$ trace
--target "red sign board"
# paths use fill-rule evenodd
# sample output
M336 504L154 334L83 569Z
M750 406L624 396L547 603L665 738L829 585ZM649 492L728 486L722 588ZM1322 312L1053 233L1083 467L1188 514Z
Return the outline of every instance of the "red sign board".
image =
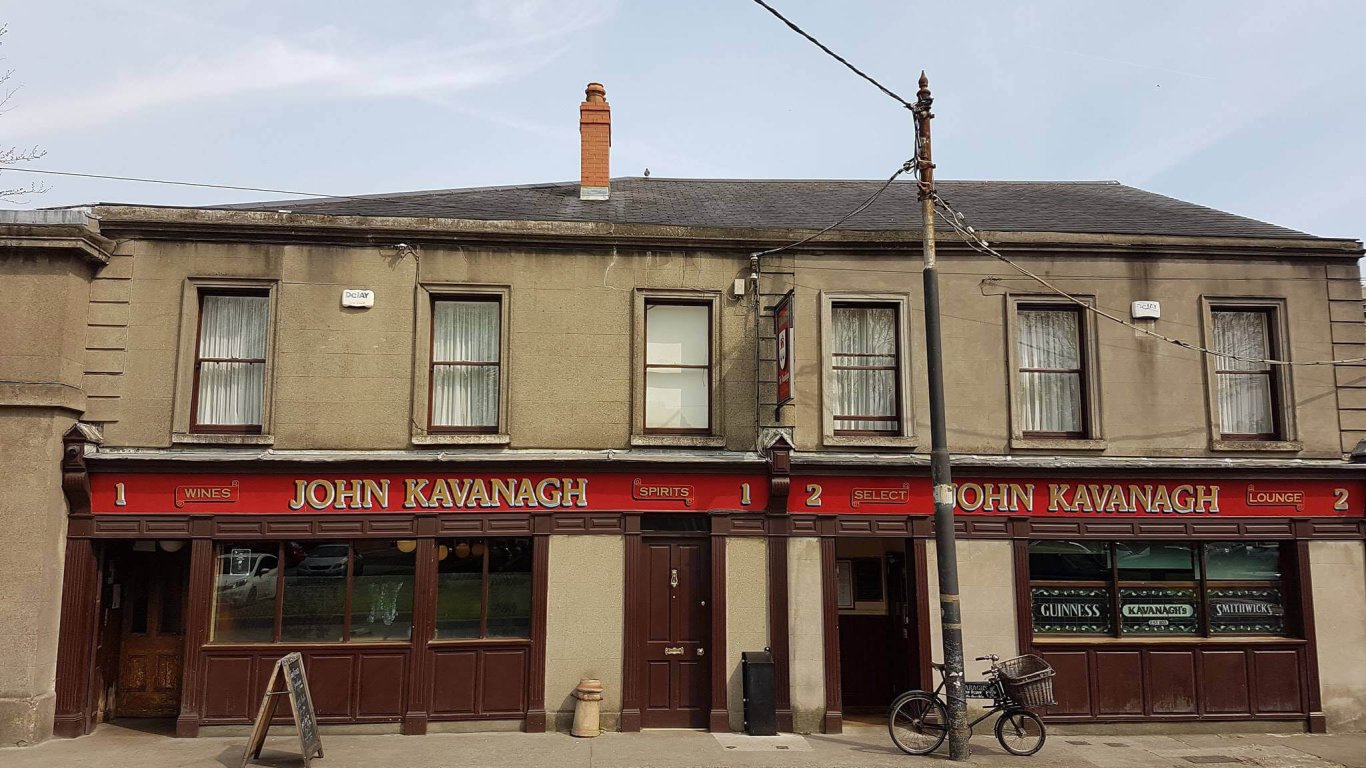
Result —
M316 514L333 513L503 511L673 511L677 512L764 511L769 500L769 479L766 474L634 473L473 473L246 474L98 473L91 474L92 512L99 514ZM967 478L954 483L957 515L1069 517L1185 515L1200 516L1363 517L1366 480L1214 480ZM931 483L928 477L793 476L787 509L792 513L932 515Z
M1252 516L1300 517L1304 516L1363 517L1366 482L1351 480L1239 481L1122 479L1092 480L960 478L955 484L956 515L1067 517L1176 515L1243 517ZM903 479L884 477L812 476L793 478L788 507L790 512L932 515L933 511L930 478Z
M332 473L301 475L269 474L216 475L187 474L92 473L92 513L180 514L197 513L317 514L322 513L581 510L598 511L640 510L693 512L763 510L769 500L767 475L713 474L654 474L643 476L624 473L557 474L539 473L409 474L346 474Z
M790 290L774 309L774 331L776 347L776 380L777 392L776 405L780 407L793 399L792 387L793 381L794 341L792 317L794 292Z

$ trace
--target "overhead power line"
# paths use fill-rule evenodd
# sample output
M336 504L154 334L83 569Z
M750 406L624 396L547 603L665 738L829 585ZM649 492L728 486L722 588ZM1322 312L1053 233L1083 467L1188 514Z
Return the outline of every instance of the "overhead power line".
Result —
M993 257L1033 280L1055 294L1076 304L1084 310L1131 329L1169 344L1204 354L1248 363L1289 366L1313 366L1344 365L1366 363L1366 357L1320 360L1285 360L1273 358L1258 358L1217 351L1196 343L1163 334L1132 322L1094 305L1058 287L1046 279L1000 253L981 237L943 197L935 192L934 197L936 205L944 214L950 225L974 250Z
M915 167L914 161L908 160L899 168L869 197L860 205L832 224L808 236L789 244L754 253L753 257L762 257L800 246L812 241L837 228L872 205L890 186L896 179L904 173L913 171Z
M761 6L791 29L819 48L825 53L899 103L907 109L914 109L915 105L900 96L871 76L862 71L783 15L764 0L754 0L755 3Z
M24 167L9 167L0 168L0 173L26 173L107 180L113 180L155 184L256 192L318 198L350 199L371 202L389 202L387 199L367 196L343 195L221 184L111 175L62 171Z

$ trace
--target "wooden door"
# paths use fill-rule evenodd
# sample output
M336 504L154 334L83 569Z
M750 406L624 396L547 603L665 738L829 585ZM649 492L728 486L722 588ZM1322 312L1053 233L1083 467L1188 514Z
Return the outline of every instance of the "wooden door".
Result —
M642 726L647 727L707 727L710 702L710 609L707 603L710 597L709 543L705 538L671 540L645 539L645 583L636 587L644 594L646 623L644 659L644 705L642 709Z
M892 654L890 697L894 698L904 691L921 687L920 678L919 634L916 622L916 593L913 569L907 567L907 556L902 553L893 552L886 555L886 574L888 605L890 618L889 633L889 646ZM907 552L913 544L907 540Z
M123 587L122 633L119 655L119 673L115 712L117 717L172 717L179 712L184 629L184 583L186 574L181 559L171 554L157 553L133 553L126 561L126 577Z

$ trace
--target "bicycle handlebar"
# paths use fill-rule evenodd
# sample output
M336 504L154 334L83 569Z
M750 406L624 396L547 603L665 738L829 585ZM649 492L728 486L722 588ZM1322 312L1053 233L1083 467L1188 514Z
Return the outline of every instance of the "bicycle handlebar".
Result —
M976 661L982 661L986 660L988 661L995 662L999 660L999 657L995 654L991 654L986 656L980 656L975 658Z

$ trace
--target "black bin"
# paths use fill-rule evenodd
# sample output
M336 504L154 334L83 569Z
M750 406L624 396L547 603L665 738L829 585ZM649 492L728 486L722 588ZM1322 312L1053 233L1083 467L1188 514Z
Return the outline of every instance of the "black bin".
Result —
M777 734L774 668L772 654L768 651L742 652L743 710L745 732L751 735L768 736Z

